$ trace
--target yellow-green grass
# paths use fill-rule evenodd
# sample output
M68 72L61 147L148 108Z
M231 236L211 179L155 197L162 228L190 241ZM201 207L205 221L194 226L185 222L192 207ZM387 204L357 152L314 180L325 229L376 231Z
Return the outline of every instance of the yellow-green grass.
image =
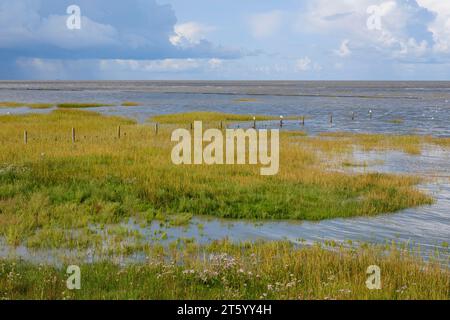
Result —
M319 148L323 151L336 151L336 149L349 149L356 145L364 151L375 151L398 150L413 155L421 154L424 147L428 145L440 146L441 147L446 148L450 147L450 138L442 138L430 136L410 135L395 135L373 134L358 134L343 132L336 132L334 133L321 133L318 138L311 138L310 141L314 148Z
M400 119L393 119L386 121L393 124L400 124L404 123L404 120L399 118Z
M113 106L112 104L102 103L82 103L70 102L68 103L61 103L57 104L57 108L72 109L92 108L108 106Z
M280 142L280 170L278 176L266 177L260 175L259 166L246 165L226 166L175 166L171 160L171 126L161 126L157 136L152 126L140 125L129 119L103 116L96 113L79 110L59 110L43 115L30 114L26 115L0 116L0 236L5 237L8 243L15 245L28 241L35 246L39 246L39 239L47 238L45 246L72 246L77 244L69 230L83 230L84 244L97 237L85 230L91 224L115 224L137 216L145 223L173 215L205 215L228 218L318 220L340 217L368 216L393 212L410 207L432 204L432 198L414 188L421 179L414 177L383 174L349 174L330 171L323 159L320 142L300 133L282 134ZM197 119L197 115L175 115L176 121ZM76 142L72 143L72 128L76 128ZM28 134L28 144L22 142L25 129ZM121 125L121 139L116 133ZM208 119L219 120L215 114ZM240 118L228 116L224 120ZM319 148L305 148L309 144ZM336 149L337 154L347 150Z
M140 106L140 103L136 102L128 101L123 102L121 105L124 106L129 107L136 106Z
M147 263L119 266L110 262L101 262L90 264L81 264L81 289L71 291L66 288L67 264L60 267L28 264L22 261L0 260L0 296L4 299L227 299L231 300L248 299L336 299L340 300L357 299L378 299L401 300L421 299L432 300L448 300L450 296L450 271L433 262L425 264L419 259L394 247L386 248L367 246L354 251L333 244L331 248L317 246L297 248L286 242L232 244L225 241L203 246L191 243L164 248L160 246L149 248L146 253L149 259ZM377 265L381 270L381 290L369 290L366 285L367 267Z
M54 104L48 103L33 103L19 102L15 102L3 101L5 102L0 102L0 108L11 108L24 107L28 107L32 109L48 109L54 106Z
M257 99L253 98L241 98L239 99L235 99L234 102L240 102L238 103L247 102L257 102Z
M354 162L344 161L342 164L342 166L347 167L361 167L365 168L368 167L368 163L364 161L365 162Z
M428 136L428 137L424 138L427 143L433 144L437 146L439 146L443 148L449 148L450 146L450 138L437 138Z
M197 121L210 122L208 123L214 122L216 123L221 121L226 122L236 122L253 121L253 117L255 117L257 121L273 120L278 118L272 116L256 115L250 115L230 114L217 112L201 111L196 112L182 113L160 115L154 116L149 120L163 124L188 124Z
M150 117L149 121L158 123L163 124L180 124L187 125L192 123L195 121L201 121L207 124L217 126L220 122L227 123L252 122L255 120L258 121L265 121L280 120L280 116L261 115L239 114L231 114L218 112L202 111L194 111L196 112L180 113L160 115ZM287 120L300 120L302 116L286 116L282 119Z

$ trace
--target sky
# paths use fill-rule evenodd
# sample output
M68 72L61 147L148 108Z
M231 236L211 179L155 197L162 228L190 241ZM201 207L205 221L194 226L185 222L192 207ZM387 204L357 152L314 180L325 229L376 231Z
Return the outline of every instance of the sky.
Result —
M55 80L300 80L450 80L450 0L201 0L129 0L125 1L93 0L0 0L0 79Z

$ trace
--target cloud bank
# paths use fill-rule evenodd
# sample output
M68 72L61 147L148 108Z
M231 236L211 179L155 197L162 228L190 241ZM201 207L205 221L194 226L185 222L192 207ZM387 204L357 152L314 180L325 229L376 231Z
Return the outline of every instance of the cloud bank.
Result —
M177 19L171 6L158 4L155 0L129 0L125 1L91 0L77 0L76 4L81 8L81 29L69 30L66 24L68 17L66 10L75 1L59 0L0 0L0 57L2 61L2 77L14 67L6 65L14 64L21 68L26 64L29 57L28 67L33 67L46 60L47 67L54 59L53 70L64 60L150 60L173 59L235 59L242 55L240 51L213 44L203 37L202 26L192 23L177 25Z
M0 0L0 79L152 79L156 78L229 79L447 79L450 72L450 0L298 0L251 2L225 1L206 6L202 0L193 0L188 4L181 0L139 0L117 1L95 0ZM77 4L81 9L81 30L69 30L66 25L68 5Z

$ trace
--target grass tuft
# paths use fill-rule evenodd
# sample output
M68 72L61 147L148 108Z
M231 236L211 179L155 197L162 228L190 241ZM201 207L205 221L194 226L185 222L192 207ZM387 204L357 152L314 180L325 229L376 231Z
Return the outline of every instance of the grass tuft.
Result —
M140 106L140 103L128 101L126 101L121 104L121 105L126 107L139 106Z
M404 122L404 120L402 119L393 119L386 121L393 124L403 124Z
M7 102L0 102L0 107L7 108L27 107L31 108L32 109L48 109L54 106L54 104L48 103L35 103L15 102L11 102L5 101Z
M238 98L240 99L235 99L234 102L242 103L245 102L257 102L257 99L253 98Z
M56 105L58 108L67 109L71 109L88 108L92 108L108 106L112 106L111 104L99 103L61 103Z

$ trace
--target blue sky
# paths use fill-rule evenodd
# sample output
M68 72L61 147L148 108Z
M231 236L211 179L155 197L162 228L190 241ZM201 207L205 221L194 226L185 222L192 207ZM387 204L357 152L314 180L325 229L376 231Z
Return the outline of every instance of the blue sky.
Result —
M90 0L0 0L0 79L178 79L333 80L450 80L450 0L250 0L130 0L124 1ZM81 29L67 29L67 8L76 4L81 10Z

